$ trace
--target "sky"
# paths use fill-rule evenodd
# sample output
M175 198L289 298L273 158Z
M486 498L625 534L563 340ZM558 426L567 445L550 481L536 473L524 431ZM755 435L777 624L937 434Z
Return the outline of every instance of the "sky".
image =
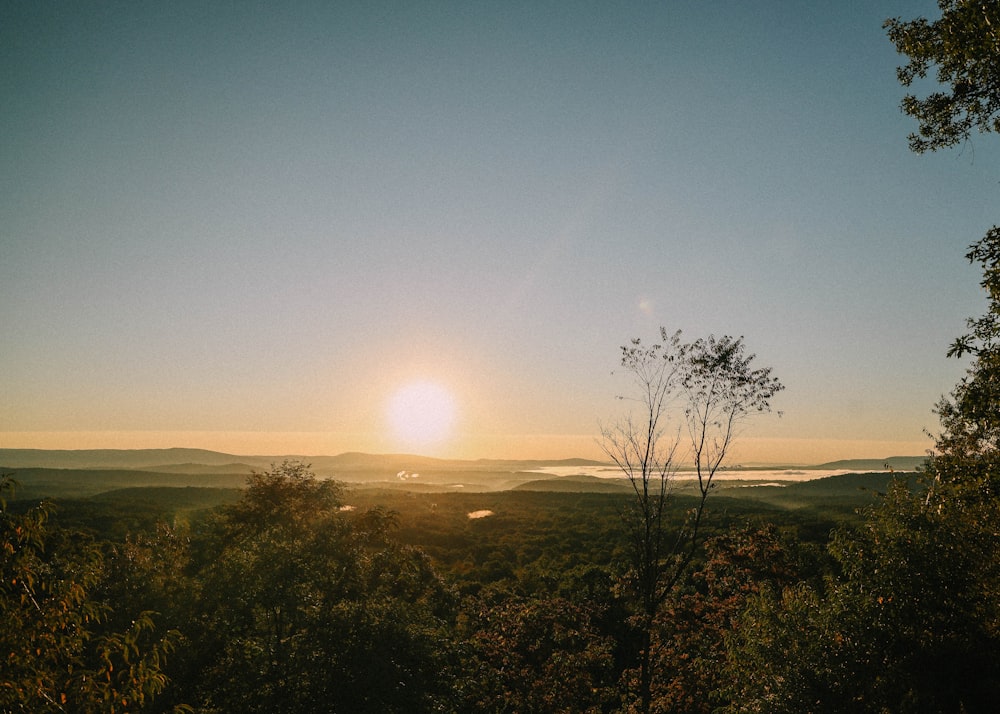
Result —
M0 15L0 448L198 447L243 454L334 454L346 451L407 452L462 458L598 458L600 428L620 410L619 347L634 337L655 342L661 326L689 337L736 334L785 385L770 414L744 424L734 458L747 462L798 463L922 454L938 424L932 406L958 382L968 365L944 356L949 344L985 306L977 271L963 255L999 219L1000 137L976 135L961 148L919 156L907 150L915 122L900 112L899 58L880 25L888 17L937 16L935 2L381 2L203 3L189 2L1 3Z

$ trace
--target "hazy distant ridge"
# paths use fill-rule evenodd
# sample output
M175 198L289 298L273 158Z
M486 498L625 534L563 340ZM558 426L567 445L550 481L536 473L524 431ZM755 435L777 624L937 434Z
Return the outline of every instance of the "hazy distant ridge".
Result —
M236 489L245 487L247 475L289 458L303 459L321 477L334 478L346 484L413 491L492 491L514 489L525 491L598 492L628 491L627 483L621 478L601 478L581 472L563 477L542 473L547 467L598 468L603 472L606 464L582 459L548 460L452 460L405 454L373 454L350 452L334 456L243 456L205 450L180 448L139 450L68 450L0 449L0 468L19 482L15 498L31 499L45 496L86 497L128 487L208 487ZM820 492L826 497L852 497L860 485L880 490L891 476L885 469L887 463L898 473L911 472L924 461L923 457L893 457L886 459L861 459L838 461L816 467L800 467L792 481L823 470L854 473L807 487L788 483L775 498L786 499ZM770 490L764 487L755 489L754 497L761 498ZM678 488L686 488L682 478ZM727 488L747 485L728 484Z
M347 452L335 456L275 455L238 455L199 449L182 448L126 450L53 450L0 448L0 468L117 469L150 470L165 472L197 473L208 471L212 473L247 473L254 469L265 469L286 459L297 459L309 464L319 474L345 471L376 470L392 472L403 470L519 471L544 466L597 466L602 462L582 459L538 460L510 460L488 459L468 460L444 459L408 454L370 454L358 452Z
M811 468L834 470L869 471L884 471L887 466L896 471L915 471L927 461L927 456L894 456L882 459L854 459L840 460L819 465Z
M127 450L102 449L86 450L4 449L0 449L0 465L10 468L16 467L27 468L129 468L133 469L154 468L184 464L197 464L215 466L226 466L238 461L247 461L258 466L258 457L242 457L208 450L184 448ZM270 463L265 459L262 464Z
M570 466L600 466L602 462L584 459L534 460L481 459L473 460L445 459L409 454L373 454L358 452L347 452L337 455L237 455L207 450L186 448L124 450L103 449L84 450L0 449L0 468L125 469L186 473L246 473L267 468L286 459L297 459L309 464L320 475L349 471L450 471L523 471L541 467ZM801 468L860 471L882 471L888 466L897 471L914 471L925 462L926 456L895 456L881 459L847 459Z

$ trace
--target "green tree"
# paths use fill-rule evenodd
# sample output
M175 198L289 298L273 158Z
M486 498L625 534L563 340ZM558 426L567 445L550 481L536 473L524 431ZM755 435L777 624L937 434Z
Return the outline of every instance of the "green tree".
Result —
M689 583L678 596L667 601L655 624L660 643L654 664L657 674L653 681L652 710L659 712L686 712L690 714L713 712L723 700L718 696L728 682L725 664L727 659L726 639L733 632L749 600L764 589L780 589L798 581L799 572L794 551L783 542L774 526L737 528L706 540L703 563L692 572Z
M984 712L993 711L1000 688L1000 630L998 626L996 536L981 529L961 503L897 481L884 498L867 510L862 527L838 530L829 548L840 569L818 588L802 583L792 587L766 589L752 599L730 641L730 711L737 712Z
M109 630L104 624L113 613L111 607L94 597L104 566L102 553L95 543L78 534L67 534L50 526L51 505L44 503L21 514L9 513L2 496L15 485L12 479L0 476L0 651L4 655L0 674L0 711L108 713L143 710L168 683L162 669L165 657L173 648L175 633L158 636L150 612L134 613L122 630Z
M922 98L909 94L903 98L901 109L919 121L919 131L909 136L911 149L917 152L949 147L968 139L974 129L984 132L1000 132L1000 4L993 0L937 0L942 17L932 22L922 17L907 21L897 18L886 21L885 28L897 51L908 58L908 62L897 70L898 79L904 87L910 87L917 80L923 80L932 69L936 69L936 81L944 87Z
M883 24L897 51L909 60L896 71L902 85L909 88L916 79L925 79L932 68L937 68L935 79L942 88L921 99L909 94L903 98L902 110L919 121L919 133L910 135L910 148L917 152L949 147L968 139L973 128L983 132L1000 132L1000 3L995 0L937 0L942 15L934 21L921 17L906 21L894 17ZM992 227L981 240L971 246L966 259L981 265L984 274L981 284L988 297L988 310L983 316L968 320L968 332L955 341L947 354L952 357L973 356L968 372L949 398L942 399L938 406L942 429L936 445L937 455L931 469L940 481L973 471L981 472L1000 446L1000 275L1000 227Z
M594 606L572 602L560 597L527 598L508 592L500 592L498 597L483 597L468 601L463 609L462 631L468 644L468 655L464 658L462 711L489 712L515 712L545 714L607 711L615 699L613 647L611 638L599 632L595 624L599 614Z
M982 266L989 308L984 316L968 321L968 332L950 347L949 357L973 357L966 374L950 395L936 406L942 425L923 478L916 484L895 483L886 496L867 511L863 527L838 531L830 546L841 572L822 588L798 587L756 598L733 645L733 711L992 712L1000 696L1000 566L995 553L1000 524L998 491L1000 450L1000 229L993 227L966 255ZM919 121L919 132L910 136L910 148L917 152L949 147L968 139L973 131L1000 132L1000 4L993 0L939 0L939 20L886 21L889 38L909 60L897 73L906 88L934 67L941 89L921 99L908 94L901 109Z
M631 484L634 497L621 515L629 535L631 569L626 580L637 606L636 628L639 635L638 672L634 686L639 712L650 712L654 672L654 622L666 599L674 594L697 551L708 497L718 470L723 465L739 425L750 415L771 411L771 399L784 388L768 368L754 368L755 355L746 353L743 338L711 337L683 344L680 331L670 334L661 328L661 342L647 347L638 338L622 348L621 365L632 383L634 410L613 425L602 429L603 449ZM668 517L672 483L685 457L693 466L697 490L696 503L679 528L672 528ZM683 443L687 445L687 453L680 452Z
M967 321L967 333L955 340L948 352L949 357L972 357L966 373L950 395L936 405L942 426L928 464L925 488L914 503L900 501L903 514L916 513L956 540L942 539L939 544L941 558L965 564L962 574L947 578L951 583L944 592L951 603L961 603L962 610L954 612L970 641L979 642L988 634L994 639L989 654L996 651L996 638L1000 628L1000 569L994 552L1000 527L1000 275L1000 228L994 226L968 250L967 259L982 268L981 286L988 300L985 314ZM937 80L946 90L929 95L920 114L909 112L920 120L923 143L910 141L916 151L949 146L967 138L974 127L983 132L1000 132L1000 2L987 1L941 2L940 20L930 23L921 18L908 23L892 21L886 24L898 50L909 57L909 64L900 70L900 81L923 75L932 64L938 67ZM1000 697L1000 655L983 660L981 656L969 659L991 688L994 698ZM908 96L903 106L921 107ZM955 629L942 624L945 633ZM973 686L968 696L977 696Z
M971 247L966 256L970 261L981 265L983 276L981 286L987 296L987 311L983 316L967 320L968 332L955 341L948 352L948 356L961 358L968 355L973 358L966 374L953 391L950 398L941 399L937 407L943 429L935 445L938 455L934 466L945 475L956 467L963 471L971 467L970 458L979 461L981 466L987 465L1000 447L1000 413L997 408L1000 403L1000 228L994 227L978 242Z
M126 536L124 540L105 545L104 572L95 596L113 606L106 624L113 629L125 629L130 625L129 612L155 612L158 626L173 632L175 648L162 670L170 677L170 684L157 696L157 711L184 705L189 683L194 681L200 645L198 635L202 627L196 605L200 602L201 580L191 575L191 538L185 527L175 528L159 522L152 531L142 531Z
M391 537L394 515L378 509L358 513L342 508L342 491L336 483L317 479L303 463L287 462L252 477L243 499L223 513L215 539L218 552L205 554L204 617L202 676L197 687L200 705L208 710L262 712L417 712L434 710L450 696L449 623L453 613L453 599L423 553L397 544Z

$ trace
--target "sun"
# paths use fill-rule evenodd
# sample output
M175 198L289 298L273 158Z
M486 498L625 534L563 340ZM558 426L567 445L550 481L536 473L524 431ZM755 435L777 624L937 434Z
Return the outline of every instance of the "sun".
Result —
M430 381L415 381L407 384L397 390L390 398L387 409L388 420L396 438L408 446L428 447L447 440L451 435L456 415L456 402L451 392L440 384Z

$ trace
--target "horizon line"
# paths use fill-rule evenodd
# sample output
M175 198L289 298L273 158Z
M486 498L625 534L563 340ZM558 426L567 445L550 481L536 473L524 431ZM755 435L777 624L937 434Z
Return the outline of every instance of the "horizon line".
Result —
M38 431L0 431L0 448L79 451L90 450L199 449L225 454L248 456L333 456L348 453L409 455L437 459L466 460L552 461L574 459L605 462L607 458L596 434L483 434L423 448L412 448L378 435L355 432L312 431L308 432L139 430ZM929 454L932 445L931 439L914 440L744 436L734 442L727 465L739 464L805 466L844 460L871 460Z

